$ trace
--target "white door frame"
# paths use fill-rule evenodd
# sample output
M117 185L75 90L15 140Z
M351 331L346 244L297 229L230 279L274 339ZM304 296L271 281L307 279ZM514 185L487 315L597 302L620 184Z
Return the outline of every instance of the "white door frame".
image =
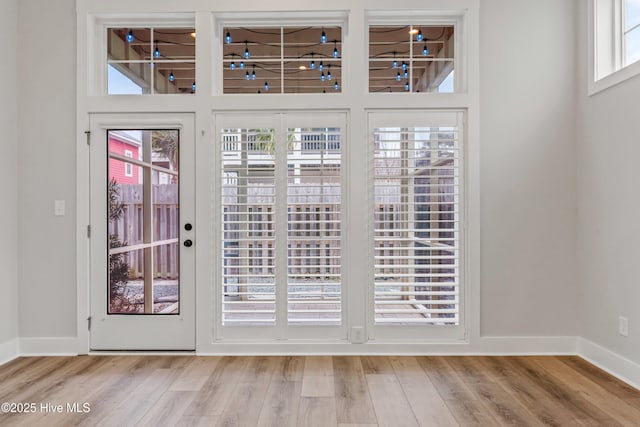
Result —
M89 288L91 316L89 338L89 349L97 350L195 350L195 245L187 248L182 245L187 238L195 242L195 133L193 114L91 114L89 118L91 137L89 177L91 233L90 238L90 281ZM107 135L109 129L176 129L180 131L180 229L179 233L180 263L180 314L166 315L107 314L106 273L108 223L106 219ZM185 223L192 223L194 230L184 230Z

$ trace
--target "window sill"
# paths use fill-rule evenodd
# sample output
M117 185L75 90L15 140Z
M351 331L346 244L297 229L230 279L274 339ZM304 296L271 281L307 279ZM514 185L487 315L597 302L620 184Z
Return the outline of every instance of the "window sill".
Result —
M640 74L640 61L637 61L610 74L598 80L594 80L591 76L589 80L588 95L592 96L600 92L624 82Z

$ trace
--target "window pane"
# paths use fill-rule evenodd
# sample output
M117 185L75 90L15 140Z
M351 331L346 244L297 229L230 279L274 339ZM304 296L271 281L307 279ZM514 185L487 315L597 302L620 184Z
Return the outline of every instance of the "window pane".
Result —
M439 92L441 83L448 77L453 80L452 72L454 67L454 26L418 26L407 25L403 26L370 26L369 33L369 92ZM450 87L454 87L452 81Z
M222 322L225 326L271 325L275 323L275 165L274 157L275 129L222 129L222 202L223 218L222 227L223 239Z
M191 28L109 28L107 32L108 73L107 94L186 93L192 93L195 89L195 30Z
M630 64L639 60L640 60L640 26L626 34L625 39L625 63Z
M108 135L108 194L109 286L109 314L137 313L142 314L179 314L179 221L178 156L179 130L109 130Z
M625 0L625 31L629 30L640 23L640 0Z
M288 133L288 180L287 191L288 207L288 324L293 325L337 325L341 323L341 136L340 128L289 128Z
M459 210L459 154L457 129L453 128L376 128L374 134L374 233L374 262L375 322L379 324L457 325L459 321L459 226L458 222Z
M223 28L223 86L224 93L328 93L341 91L341 27L293 27L233 28Z

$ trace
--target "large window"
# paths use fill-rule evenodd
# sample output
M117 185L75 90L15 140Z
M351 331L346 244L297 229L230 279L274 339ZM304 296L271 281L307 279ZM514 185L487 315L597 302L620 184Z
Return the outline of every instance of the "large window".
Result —
M340 27L333 26L319 27L289 27L227 27L223 29L223 87L224 93L236 94L241 93L330 93L341 91L342 71L341 53L342 49L342 32Z
M372 115L372 133L373 205L374 313L375 325L420 325L455 326L460 324L461 256L461 189L462 153L456 113L433 118L425 117L403 118L399 120L379 114Z
M342 286L342 175L343 119L341 115L321 115L315 118L310 115L301 119L287 115L276 115L258 119L222 118L228 123L232 121L233 126L225 125L219 129L222 192L221 196L222 278L220 291L221 327L262 326L279 328L313 326L341 326L343 321Z

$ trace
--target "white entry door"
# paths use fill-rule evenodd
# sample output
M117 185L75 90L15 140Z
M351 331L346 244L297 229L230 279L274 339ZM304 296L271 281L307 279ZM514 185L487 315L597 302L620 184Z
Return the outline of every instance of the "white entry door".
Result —
M95 350L195 350L195 267L194 158L194 117L188 114L94 114L90 116L91 133L90 144L90 212L91 218L90 349Z

